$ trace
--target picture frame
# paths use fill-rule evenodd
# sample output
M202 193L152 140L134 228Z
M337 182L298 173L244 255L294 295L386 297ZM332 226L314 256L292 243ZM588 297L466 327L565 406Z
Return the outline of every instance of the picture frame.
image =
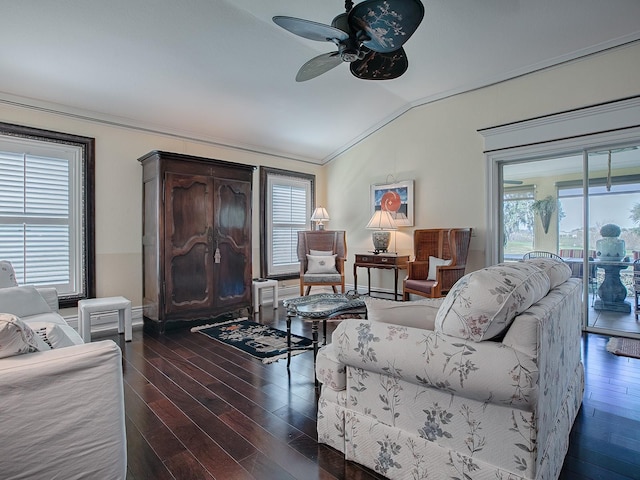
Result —
M386 184L375 184L371 185L371 214L373 215L375 211L384 208L388 210L394 219L398 227L409 227L414 225L414 184L413 180L409 180Z

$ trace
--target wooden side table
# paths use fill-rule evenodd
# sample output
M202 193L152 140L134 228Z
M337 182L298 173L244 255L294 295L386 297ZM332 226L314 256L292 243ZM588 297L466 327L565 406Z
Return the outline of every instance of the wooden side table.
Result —
M368 280L368 295L372 292L371 288L370 271L371 268L382 269L394 269L394 300L398 300L398 270L407 269L407 265L409 261L409 255L402 255L386 253L379 254L356 254L353 268L354 284L354 288L357 292L357 268L362 267L367 268Z

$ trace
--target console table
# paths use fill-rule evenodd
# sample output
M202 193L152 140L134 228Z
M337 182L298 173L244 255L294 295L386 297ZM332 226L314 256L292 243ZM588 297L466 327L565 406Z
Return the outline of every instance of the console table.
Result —
M357 267L367 268L368 280L368 294L372 293L371 292L370 268L380 269L394 269L394 300L398 300L398 270L407 269L407 265L409 261L409 255L401 255L386 253L380 253L378 254L356 254L353 268L354 288L357 292Z

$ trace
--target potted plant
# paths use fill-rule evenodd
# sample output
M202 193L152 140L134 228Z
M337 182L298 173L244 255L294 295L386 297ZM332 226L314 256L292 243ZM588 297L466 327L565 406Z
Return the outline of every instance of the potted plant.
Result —
M620 226L613 224L606 224L600 228L600 233L603 238L596 240L596 254L597 258L603 261L620 261L625 255L626 249L624 240L618 238L621 232Z
M556 210L557 206L556 200L550 195L546 196L548 197L534 201L531 206L531 210L540 217L545 234L547 234L552 214Z

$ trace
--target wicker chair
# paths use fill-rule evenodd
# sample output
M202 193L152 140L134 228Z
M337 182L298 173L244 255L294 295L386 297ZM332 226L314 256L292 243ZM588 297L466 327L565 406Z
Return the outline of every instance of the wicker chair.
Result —
M531 251L523 255L523 259L540 258L552 258L560 260L563 258L556 254L550 252L544 251Z
M309 295L312 286L331 286L334 293L337 293L336 285L341 287L341 293L345 293L345 277L344 264L347 255L346 236L346 231L316 230L318 231L302 231L298 232L298 238L297 253L300 264L300 296ZM309 259L308 255L312 255L312 250L315 252L333 252L328 256L335 256L335 271L315 273L309 271Z
M472 229L468 228L453 228L451 229L420 229L414 231L414 248L415 260L408 263L408 269L407 276L403 282L403 300L409 300L409 294L413 294L431 298L443 297L459 279L464 276ZM434 257L434 265L429 266L430 257ZM443 260L451 262L447 265L443 264ZM429 273L435 274L431 279Z

